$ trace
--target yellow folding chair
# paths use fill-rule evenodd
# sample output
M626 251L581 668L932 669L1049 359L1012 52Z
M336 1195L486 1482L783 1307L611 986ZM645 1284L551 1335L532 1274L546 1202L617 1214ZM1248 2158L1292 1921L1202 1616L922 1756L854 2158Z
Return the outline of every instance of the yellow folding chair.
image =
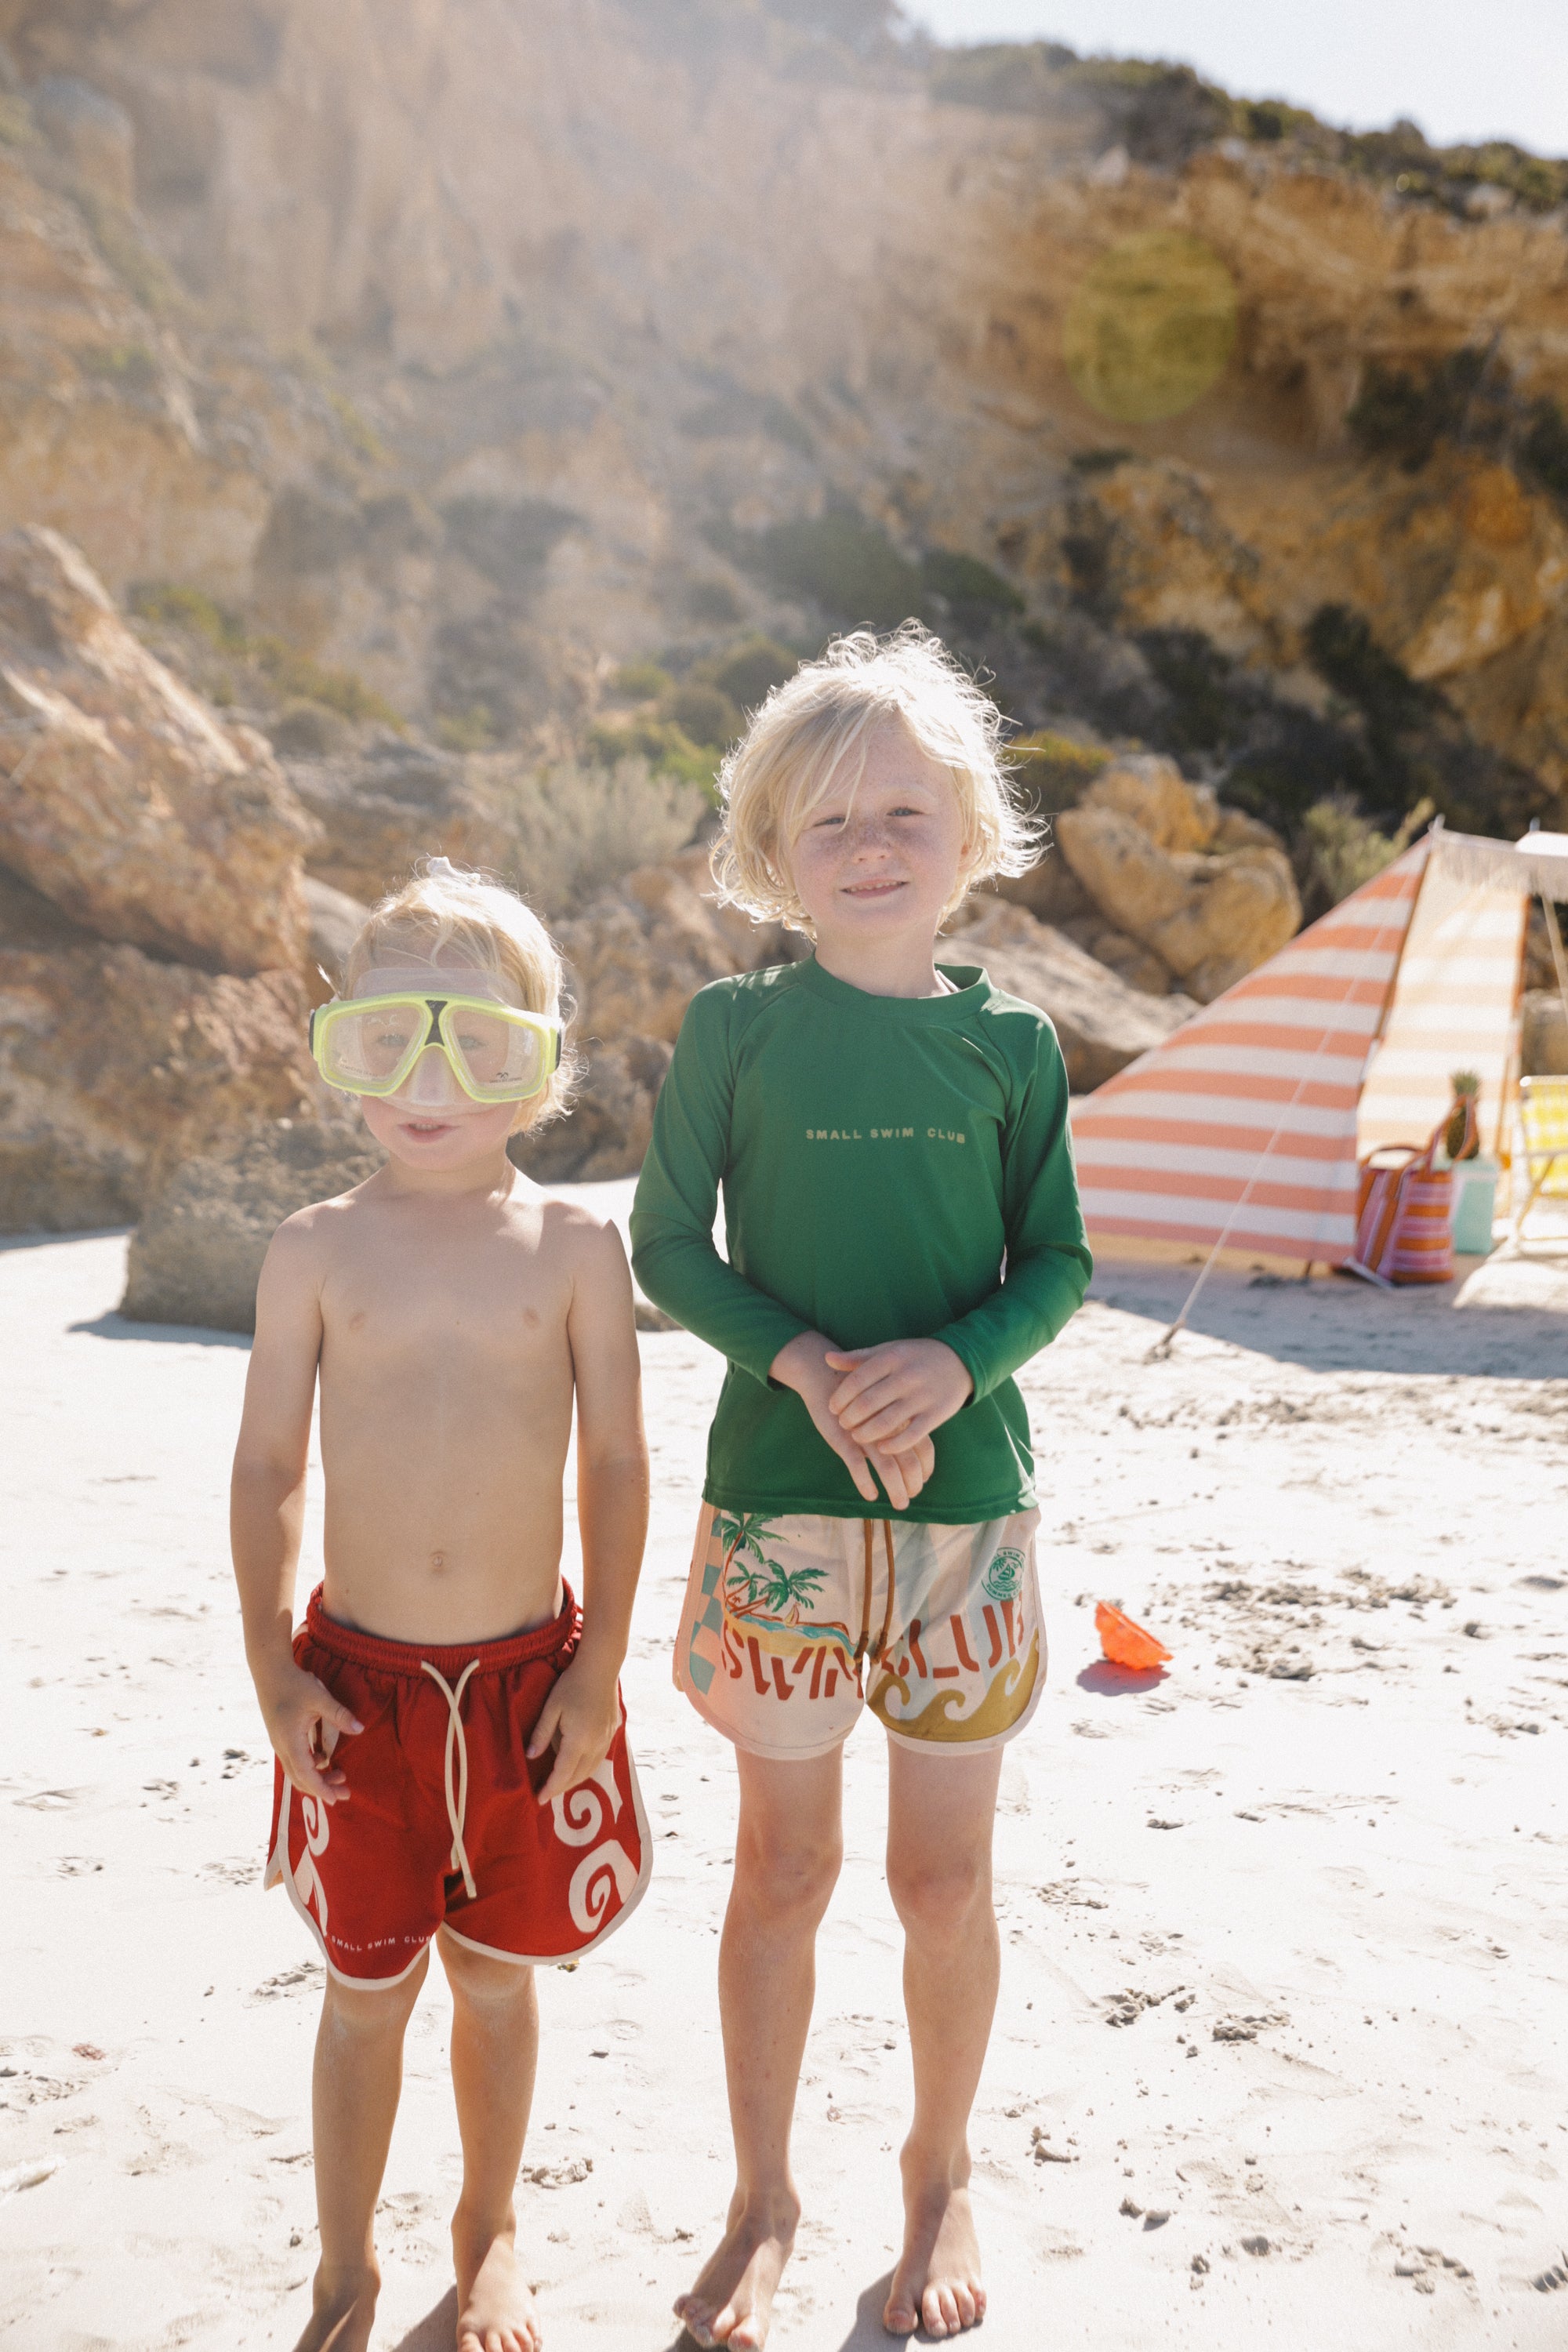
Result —
M1516 1182L1521 1172L1528 1181L1528 1191L1513 1219L1507 1246L1511 1250L1521 1247L1525 1223L1539 1199L1568 1199L1568 1076L1524 1076L1518 1082L1519 1141L1515 1155Z

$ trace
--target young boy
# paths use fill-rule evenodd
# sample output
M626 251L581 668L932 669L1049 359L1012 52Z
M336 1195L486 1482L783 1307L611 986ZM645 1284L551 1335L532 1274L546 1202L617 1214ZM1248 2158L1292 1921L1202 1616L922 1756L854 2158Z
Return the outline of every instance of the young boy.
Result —
M314 2145L321 2250L303 2352L356 2352L369 2342L379 2281L372 2225L399 2095L403 2036L437 1941L453 1995L452 2063L464 2175L453 2226L459 2352L537 2352L540 2330L514 2252L514 2195L538 2049L533 1967L588 1951L628 1915L647 1883L649 1847L616 1685L647 1528L647 1478L630 1278L615 1227L539 1192L508 1160L508 1134L558 1109L563 1097L557 954L533 914L510 893L438 862L374 911L349 956L342 996L313 1015L311 1046L329 1083L357 1097L387 1164L357 1190L288 1219L265 1262L233 1488L233 1543L249 1665L278 1764L268 1883L280 1879L322 1948L328 1973L314 2070ZM291 1628L312 1403L320 1374L325 1574L297 1635ZM563 1482L575 1397L584 1612L562 1580Z
M888 643L851 636L773 694L727 764L716 876L732 900L809 932L811 960L711 984L690 1004L659 1102L633 1221L634 1263L647 1292L730 1360L709 1443L705 1496L675 1657L677 1685L737 1749L741 1814L719 1972L737 2181L724 2239L677 2309L700 2344L760 2347L800 2210L788 2162L791 2120L813 1998L815 1937L840 1864L842 1741L868 1704L889 1741L889 1884L902 1923L916 2106L901 2160L907 2229L883 2315L889 2332L953 2335L984 2315L965 2134L995 2005L999 1948L990 1894L991 1835L1002 1746L1033 1714L1044 1669L1027 1416L1010 1375L1059 1330L1081 1301L1090 1269L1069 1156L1066 1070L1047 1017L994 989L982 970L934 961L936 933L973 882L1026 867L1036 852L1000 771L996 712L934 641L911 625ZM710 1240L719 1186L723 1185L727 1261Z

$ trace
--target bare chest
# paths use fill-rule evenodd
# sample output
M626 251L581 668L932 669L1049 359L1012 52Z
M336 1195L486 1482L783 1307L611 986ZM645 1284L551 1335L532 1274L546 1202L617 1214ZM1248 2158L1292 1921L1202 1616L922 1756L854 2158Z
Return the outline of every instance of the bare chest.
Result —
M422 1388L497 1384L508 1389L556 1376L569 1358L565 1330L570 1282L538 1249L499 1244L478 1253L438 1244L418 1254L368 1249L344 1255L323 1289L323 1392L340 1374L368 1384L392 1381L416 1398Z

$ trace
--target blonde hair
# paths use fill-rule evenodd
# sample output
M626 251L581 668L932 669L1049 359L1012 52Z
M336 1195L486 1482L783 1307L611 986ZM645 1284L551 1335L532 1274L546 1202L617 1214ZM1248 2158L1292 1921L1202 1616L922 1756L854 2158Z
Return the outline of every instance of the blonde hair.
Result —
M809 933L812 927L792 883L790 854L814 811L850 768L850 791L858 790L873 735L889 722L900 724L920 751L948 771L963 822L965 849L953 893L942 912L944 922L973 886L994 875L1020 875L1037 860L1042 847L1037 828L1016 799L1002 753L1003 720L994 705L934 635L912 620L881 639L868 630L842 637L771 693L719 772L724 825L711 853L712 872L723 898L762 920L777 919Z
M458 867L440 856L422 860L407 882L377 903L353 940L344 962L342 992L351 996L359 980L379 962L412 949L420 960L435 961L447 953L512 984L528 1012L563 1017L563 968L560 954L538 916L516 893L481 873ZM512 1130L541 1126L568 1111L577 1072L576 1060L563 1040L560 1064L543 1089L520 1105Z

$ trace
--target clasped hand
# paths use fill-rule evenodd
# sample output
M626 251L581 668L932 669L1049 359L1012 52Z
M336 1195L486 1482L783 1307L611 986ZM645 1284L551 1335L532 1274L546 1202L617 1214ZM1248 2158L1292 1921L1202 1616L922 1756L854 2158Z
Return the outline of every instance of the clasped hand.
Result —
M953 1349L932 1339L902 1340L854 1350L837 1350L819 1333L804 1333L783 1349L771 1368L773 1377L799 1392L819 1433L846 1464L858 1490L867 1501L876 1501L878 1477L896 1510L909 1507L935 1469L932 1433L962 1407L973 1391L971 1376Z

